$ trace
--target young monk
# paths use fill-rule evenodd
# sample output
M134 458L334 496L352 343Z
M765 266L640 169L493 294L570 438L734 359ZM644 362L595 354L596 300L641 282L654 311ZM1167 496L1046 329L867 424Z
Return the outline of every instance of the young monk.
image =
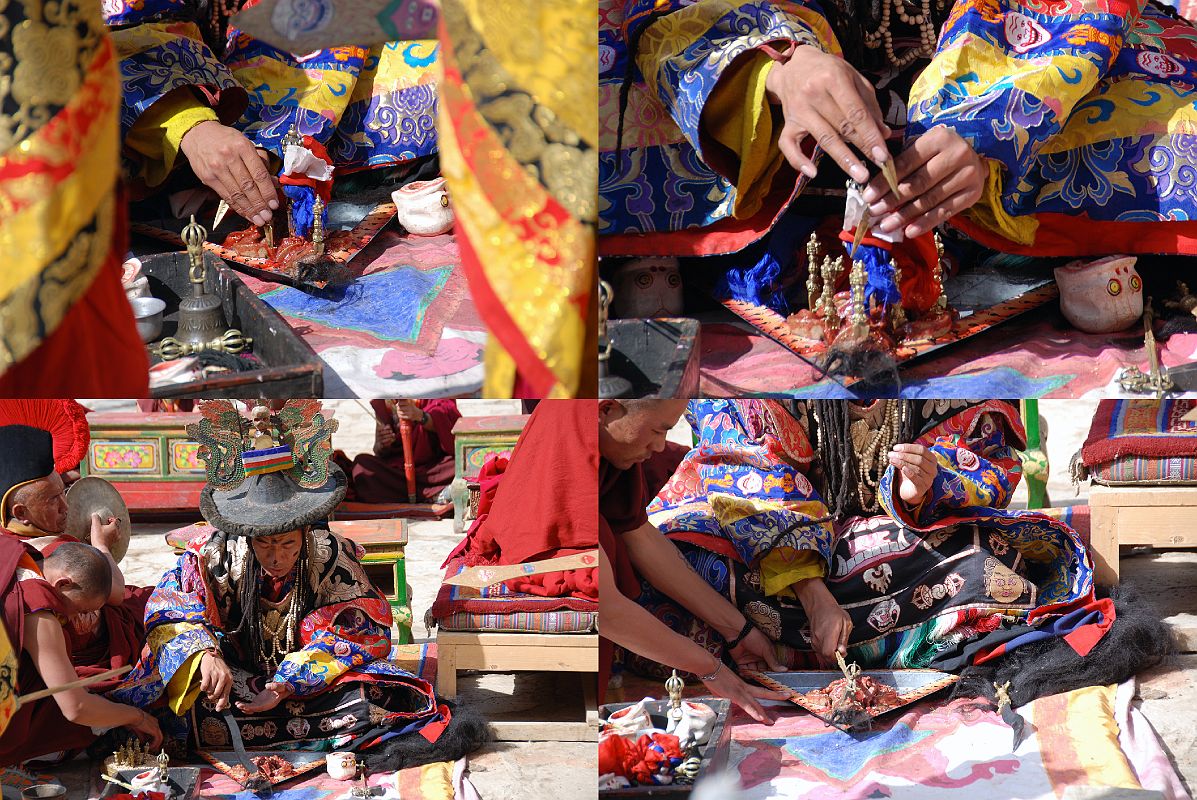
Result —
M22 695L71 682L79 678L71 662L70 643L73 634L63 623L69 617L95 612L105 605L111 583L110 561L96 549L78 542L61 543L43 562L39 575L32 550L13 537L0 537L0 576L9 576L4 595L4 623L15 650L19 648L18 689ZM8 766L51 754L64 754L90 745L102 730L117 727L130 728L154 749L162 743L161 732L155 718L135 707L110 701L79 687L20 706L0 739L0 766Z
M648 523L642 464L665 447L667 435L686 408L686 401L627 401L603 400L599 402L600 493L600 622L603 638L600 643L600 697L604 694L614 655L614 644L651 661L695 674L712 694L730 699L759 722L772 722L772 716L760 705L760 699L783 699L781 695L747 683L699 644L673 630L638 604L643 580L652 589L673 598L733 643L729 650L737 666L782 670L766 637L728 600L713 590L683 560L676 546Z

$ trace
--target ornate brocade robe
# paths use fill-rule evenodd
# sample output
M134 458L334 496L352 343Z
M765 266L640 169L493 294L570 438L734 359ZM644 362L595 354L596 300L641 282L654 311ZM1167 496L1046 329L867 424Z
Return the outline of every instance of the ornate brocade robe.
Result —
M1196 147L1197 31L1192 23L1143 0L1079 0L1064 4L1015 0L958 0L940 31L937 52L916 79L907 102L906 141L940 124L953 128L988 162L990 177L978 204L951 222L973 238L999 251L1054 257L1123 252L1197 254ZM820 4L787 0L600 0L600 252L604 255L704 255L736 252L763 236L809 180L784 164L774 142L781 125L770 122L763 80L773 63L764 51L806 44L837 55L842 49ZM709 127L714 118L742 118L743 141L732 148ZM745 164L755 162L752 181L745 181ZM626 110L619 111L626 82Z
M365 576L357 546L327 529L313 529L309 534L306 571L293 579L307 582L311 602L302 610L297 649L285 656L273 675L263 673L261 653L250 653L243 640L228 631L242 617L238 599L243 580L261 581L260 575L248 575L249 541L217 531L192 541L173 569L165 574L150 600L146 611L147 652L124 684L111 695L114 699L146 707L163 698L176 719L181 718L194 743L203 750L228 746L228 730L208 700L199 694L199 657L206 649L218 647L235 674L232 701L249 699L268 682L285 683L293 693L273 710L249 716L233 707L248 748L364 749L394 734L415 731L440 717L432 685L389 662L392 608ZM286 612L294 582L285 583L275 603L259 604L258 613L267 613L266 605Z
M1018 453L1024 434L1015 409L1001 401L918 401L917 443L927 446L938 464L932 487L917 507L910 507L894 493L894 467L887 468L878 485L879 514L853 509L831 522L824 502L805 402L797 404L797 417L776 401L692 401L687 417L701 438L648 508L649 520L679 546L697 572L777 643L790 664L809 664L811 647L805 612L793 593L769 585L771 572L784 574L802 561L815 563L819 571L799 573L799 579L822 575L835 599L853 620L848 656L865 666L958 668L983 648L996 649L1034 625L1093 603L1092 565L1086 548L1074 530L1042 513L1005 509L1022 474ZM646 585L639 601L665 622L720 654L722 637ZM648 667L633 656L633 667Z

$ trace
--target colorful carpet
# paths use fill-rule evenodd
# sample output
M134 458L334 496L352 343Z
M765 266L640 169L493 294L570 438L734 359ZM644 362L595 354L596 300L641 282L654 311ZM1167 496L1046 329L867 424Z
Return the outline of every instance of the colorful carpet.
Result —
M482 352L487 335L470 298L453 236L407 237L387 228L349 264L360 275L352 284L319 297L242 275L247 285L283 316L328 365L325 375L325 397L458 396L476 393L482 385Z
M1156 790L1171 800L1190 797L1147 721L1132 704L1134 685L1093 687L1037 700L1019 711L1037 730L1013 752L1011 729L994 712L978 710L970 700L947 704L923 703L887 720L871 733L852 736L830 728L810 715L786 713L772 726L757 725L740 716L733 718L730 766L738 771L743 789L742 800L786 797L801 800L830 797L929 800L961 797L1060 798L1068 787L1112 787Z
M1088 335L1073 329L1054 308L1010 321L978 336L910 363L902 369L901 396L914 398L1029 397L1069 398L1090 395L1124 395L1116 380L1121 369L1133 365L1149 371L1141 330L1135 328L1118 334ZM705 396L784 396L853 397L852 391L827 378L822 378L815 368L776 342L744 325L718 321L702 325L700 393ZM1197 334L1175 335L1160 345L1160 362L1169 368L1197 360Z

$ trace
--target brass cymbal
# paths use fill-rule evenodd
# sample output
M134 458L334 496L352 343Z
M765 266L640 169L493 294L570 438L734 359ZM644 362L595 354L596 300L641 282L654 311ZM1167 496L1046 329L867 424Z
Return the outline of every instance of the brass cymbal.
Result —
M112 555L119 563L124 557L128 548L131 532L131 519L127 506L118 491L106 479L90 476L76 481L67 492L68 513L65 532L81 541L90 543L91 527L91 514L98 514L104 520L111 516L117 518L120 534L118 540L111 549Z

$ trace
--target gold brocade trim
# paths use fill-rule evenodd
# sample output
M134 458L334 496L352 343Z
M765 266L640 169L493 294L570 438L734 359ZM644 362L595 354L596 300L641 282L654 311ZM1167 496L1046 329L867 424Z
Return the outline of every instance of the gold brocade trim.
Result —
M598 140L597 93L598 49L597 8L593 0L538 0L530 3L523 0L442 0L442 14L460 63L464 63L463 46L466 34L481 38L480 48L499 64L512 85L530 93L537 104L542 105L593 148Z
M554 220L544 212L549 193L517 166L490 130L472 113L454 117L448 112L466 102L461 87L443 80L440 110L441 163L454 203L458 226L477 252L488 283L537 356L558 379L548 396L567 397L575 395L584 363L585 322L577 298L587 296L595 275L594 229L573 219ZM485 392L490 396L510 396L514 369L489 370L496 356L489 350ZM461 155L460 141L470 141L477 173L471 171Z
M100 205L96 212L94 230L78 231L63 255L26 283L13 289L6 297L0 298L0 375L17 362L28 356L57 328L76 301L86 293L110 253L114 231L116 193L113 189L100 197Z
M443 51L443 57L458 68L462 76L463 90L473 106L514 160L536 179L577 219L594 223L597 213L597 105L597 85L593 87L589 118L582 114L584 124L594 126L593 135L586 142L578 130L571 128L568 119L560 116L530 93L510 67L487 48L489 41L484 42L457 0L447 0L443 5L444 21L453 45ZM537 64L551 73L566 65L541 56ZM579 71L585 62L584 57L568 65ZM579 106L586 101L574 99Z
M5 255L5 268L0 271L0 373L27 355L58 328L70 307L86 292L110 252L113 232L117 167L120 84L112 43L105 37L97 3L44 3L25 2L26 19L14 27L8 43L0 30L0 102L17 105L14 113L0 116L0 174L28 171L24 176L0 181L0 251ZM9 0L0 0L1 13Z

